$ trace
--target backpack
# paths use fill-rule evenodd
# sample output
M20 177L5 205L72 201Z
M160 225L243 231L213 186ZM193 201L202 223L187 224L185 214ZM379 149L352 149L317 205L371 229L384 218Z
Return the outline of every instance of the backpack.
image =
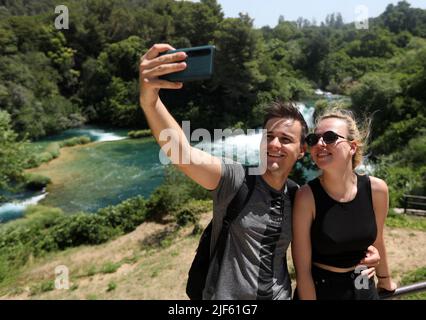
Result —
M198 247L192 264L188 273L188 279L186 289L186 293L191 300L202 300L202 293L204 289L211 259L216 254L220 267L223 256L230 225L232 222L239 214L249 200L254 189L256 177L255 175L248 175L248 167L245 167L245 179L237 193L228 206L226 214L223 220L222 228L212 255L210 251L210 247L212 230L212 219L201 235ZM291 201L293 205L296 191L299 187L296 183L289 179L287 179L287 186Z

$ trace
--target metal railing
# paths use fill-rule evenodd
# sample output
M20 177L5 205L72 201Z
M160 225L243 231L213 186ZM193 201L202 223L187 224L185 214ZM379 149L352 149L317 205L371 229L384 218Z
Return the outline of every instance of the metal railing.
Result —
M385 300L392 299L405 295L412 294L424 291L426 291L426 281L425 281L405 286L397 288L396 290L392 292L386 291L380 291L379 294L381 300Z

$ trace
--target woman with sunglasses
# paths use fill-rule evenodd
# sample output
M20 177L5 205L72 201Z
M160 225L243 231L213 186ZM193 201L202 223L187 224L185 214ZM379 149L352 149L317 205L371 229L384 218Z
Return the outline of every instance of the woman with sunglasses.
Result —
M365 140L369 132L360 132L351 112L343 109L330 109L317 118L315 132L306 137L312 159L321 170L321 175L298 190L293 211L293 231L292 252L297 278L296 299L341 300L366 300L379 298L374 281L361 272L363 268L357 267L362 261L368 246L372 245L378 249L381 258L380 263L376 268L377 286L389 291L396 290L396 285L391 279L383 237L383 229L388 210L388 188L383 180L370 176L357 174L354 169L361 164Z

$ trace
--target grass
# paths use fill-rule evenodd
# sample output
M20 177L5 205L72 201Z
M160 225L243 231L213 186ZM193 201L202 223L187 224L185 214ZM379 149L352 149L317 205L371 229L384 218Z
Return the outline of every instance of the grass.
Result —
M117 284L115 282L111 281L110 283L109 281L106 292L109 292L115 290L117 288Z
M386 220L386 226L391 227L411 229L423 231L426 231L426 218L424 217L411 216L402 214L399 214L395 213L391 210Z
M54 281L52 280L47 280L32 286L30 289L30 295L35 295L50 291L54 290Z
M97 273L97 269L96 266L92 265L88 268L88 269L86 273L84 274L87 276L92 276L96 274Z
M406 274L401 280L401 286L412 284L424 281L426 281L426 267L422 267ZM402 297L402 299L407 300L426 300L426 291L422 292L405 296Z
M97 274L109 274L114 273L121 267L122 263L127 263L124 261L128 261L125 258L123 261L117 262L116 263L109 261L105 263L99 268L98 267L94 265L90 265L85 272L84 271L82 277L89 276L93 276Z
M178 235L179 229L181 229L177 226L172 227L154 234L149 237L148 237L141 243L143 248L147 250L155 251L159 249L165 249L171 246Z
M121 262L124 264L129 264L131 265L135 263L140 259L140 255L137 254L133 255L134 256L124 258Z
M99 272L105 274L114 273L118 270L121 265L121 263L106 262L101 268Z

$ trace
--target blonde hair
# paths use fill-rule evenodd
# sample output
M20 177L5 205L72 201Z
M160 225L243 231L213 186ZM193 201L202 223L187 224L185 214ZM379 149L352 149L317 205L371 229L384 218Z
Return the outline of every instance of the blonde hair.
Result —
M330 108L325 109L322 113L317 116L315 122L315 127L317 127L322 120L330 118L334 118L343 120L346 123L348 131L348 135L347 139L352 142L355 142L357 146L357 149L355 153L352 157L352 169L354 169L362 163L364 153L367 147L367 142L370 132L370 127L372 119L367 117L359 124L358 124L353 112L340 106L335 106Z

